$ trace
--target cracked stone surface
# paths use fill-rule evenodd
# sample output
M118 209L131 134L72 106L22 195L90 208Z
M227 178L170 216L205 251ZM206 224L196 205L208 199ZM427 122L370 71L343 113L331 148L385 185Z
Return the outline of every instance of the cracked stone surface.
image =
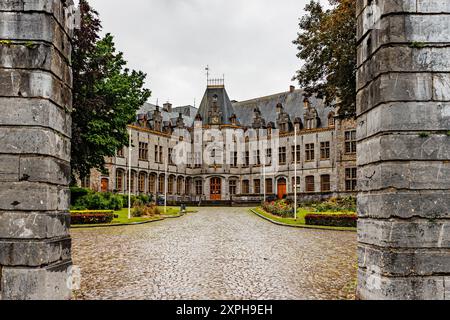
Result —
M75 299L138 299L161 300L184 299L190 300L205 299L241 300L254 299L355 299L357 266L356 233L288 228L274 225L252 214L245 208L201 208L198 213L190 214L184 217L140 226L72 230L74 263L81 268L81 289L75 292Z

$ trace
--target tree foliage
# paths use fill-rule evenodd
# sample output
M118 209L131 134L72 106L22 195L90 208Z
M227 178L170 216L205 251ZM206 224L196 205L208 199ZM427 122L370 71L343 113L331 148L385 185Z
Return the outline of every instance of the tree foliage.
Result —
M86 0L80 0L81 28L74 33L72 59L73 76L72 153L72 174L82 178L88 175L92 168L105 172L105 157L111 157L115 155L116 151L128 143L127 125L135 120L136 112L147 100L151 94L148 89L143 88L146 76L143 72L127 69L123 54L116 51L113 36L109 33L100 39L101 24L97 13Z
M341 114L354 114L356 102L356 70L357 64L356 57L356 0L329 0L332 9L326 9L316 0L311 0L305 9L307 14L300 19L298 38L293 42L299 50L297 57L304 61L304 65L296 74L293 80L298 80L300 85L304 88L307 96L315 95L325 99L325 103L331 105L335 102L340 109Z

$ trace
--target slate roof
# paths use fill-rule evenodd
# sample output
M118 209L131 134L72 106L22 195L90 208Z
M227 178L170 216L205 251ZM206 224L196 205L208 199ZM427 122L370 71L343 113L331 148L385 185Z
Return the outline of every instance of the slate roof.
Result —
M175 126L180 113L182 113L185 125L189 127L192 126L198 109L192 106L188 105L188 106L177 107L173 108L171 113L167 112L161 107L159 109L163 118L163 123L166 125L170 123ZM149 121L153 119L153 113L156 109L156 105L150 103L146 103L137 111L137 116L147 114Z
M245 101L233 103L233 109L239 120L241 125L250 127L253 122L253 117L255 108L259 108L262 116L266 121L266 123L272 122L276 123L277 117L276 107L278 103L282 104L285 112L287 112L290 116L292 123L296 117L301 118L304 123L304 91L300 89L298 89L291 92L289 91ZM334 107L329 107L325 106L323 100L312 97L309 100L312 107L316 108L322 124L327 124L328 120L328 116L330 112L334 111Z
M203 123L207 124L210 123L208 112L213 103L213 99L214 95L217 95L218 105L220 107L222 114L222 124L231 124L230 119L234 112L232 104L229 98L226 90L224 86L208 86L206 90L198 111L198 114L202 117Z

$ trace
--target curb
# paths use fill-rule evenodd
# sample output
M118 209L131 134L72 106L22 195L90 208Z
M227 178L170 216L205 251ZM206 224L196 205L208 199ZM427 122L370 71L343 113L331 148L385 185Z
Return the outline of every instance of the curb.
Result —
M180 218L184 216L188 213L196 213L199 211L193 211L175 216L169 216L153 220L138 222L131 223L117 224L100 225L84 226L83 227L82 225L74 227L72 225L70 229L76 230L77 229L86 229L99 228L103 228L129 226L134 226L147 224L157 222L163 221L167 219L171 219Z
M267 221L279 226L294 228L301 229L309 229L318 230L329 231L348 232L352 232L356 233L357 232L356 228L355 230L348 230L342 229L323 226L323 227L316 226L300 225L291 225L276 221L269 218L257 212L253 209L250 209L250 211L259 217Z

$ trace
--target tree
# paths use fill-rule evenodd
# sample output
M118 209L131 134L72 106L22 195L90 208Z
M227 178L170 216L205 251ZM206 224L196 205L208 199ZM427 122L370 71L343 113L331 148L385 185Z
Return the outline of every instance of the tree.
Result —
M92 168L105 172L105 157L112 157L121 148L128 143L127 125L135 121L136 112L147 100L151 94L149 90L143 88L146 74L125 68L126 63L121 52L117 52L115 46L112 35L107 34L100 40L101 24L96 11L90 6L86 0L80 0L81 28L74 33L72 59L73 76L72 153L71 161L72 169L72 175L83 178L89 174Z
M356 0L329 0L332 9L325 10L319 1L311 0L305 9L307 14L300 19L298 38L293 42L299 50L297 57L304 61L304 64L294 77L304 89L307 97L314 95L325 99L325 104L332 105L335 101L340 109L341 114L354 114L356 106L356 79L357 59L356 52L357 48L356 39Z

